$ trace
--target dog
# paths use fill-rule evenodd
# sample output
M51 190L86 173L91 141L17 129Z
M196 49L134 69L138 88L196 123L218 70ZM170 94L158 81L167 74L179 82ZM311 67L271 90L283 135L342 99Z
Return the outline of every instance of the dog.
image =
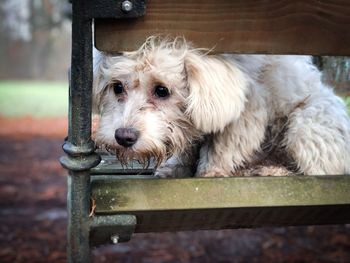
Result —
M328 87L321 82L321 74L308 56L272 55L236 55L230 54L210 55L208 50L195 48L183 38L150 37L138 50L117 55L113 55L94 51L93 110L100 115L100 123L96 135L96 144L104 146L115 154L122 164L134 159L144 163L154 160L158 168L155 174L160 177L185 177L193 175L200 177L235 176L239 170L250 165L263 156L267 148L277 148L285 154L297 173L308 175L350 174L350 122L344 102Z

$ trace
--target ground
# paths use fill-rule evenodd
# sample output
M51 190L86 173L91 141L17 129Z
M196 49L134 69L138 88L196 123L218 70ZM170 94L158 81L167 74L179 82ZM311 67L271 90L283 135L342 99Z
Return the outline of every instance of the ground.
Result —
M61 145L66 132L66 119L59 117L42 119L28 118L0 118L0 262L66 262L66 171L60 167L58 159L62 154ZM153 234L138 234L133 236L132 242L101 247L92 251L93 262L196 262L200 263L211 262L330 262L338 263L350 261L350 225L339 225L335 226L320 226L273 228L186 232Z

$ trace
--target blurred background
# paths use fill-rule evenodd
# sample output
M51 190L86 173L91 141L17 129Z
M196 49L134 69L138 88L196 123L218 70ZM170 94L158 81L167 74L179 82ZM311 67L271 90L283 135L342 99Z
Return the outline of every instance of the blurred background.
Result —
M68 87L67 82L67 72L70 62L70 5L65 0L1 0L0 5L0 262L65 262L66 232L66 173L57 161L62 153L61 146L67 130ZM240 230L207 231L136 235L131 242L114 246L107 246L94 250L92 255L95 262L338 262L350 262L350 225L338 226L318 226ZM345 100L350 111L350 59L345 57L314 57L315 64L323 71L324 81L335 87L335 91Z

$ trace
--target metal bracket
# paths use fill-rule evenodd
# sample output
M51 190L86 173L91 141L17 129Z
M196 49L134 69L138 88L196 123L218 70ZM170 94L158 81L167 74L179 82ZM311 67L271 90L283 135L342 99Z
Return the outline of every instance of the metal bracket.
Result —
M96 246L104 244L111 243L116 244L122 242L126 242L130 240L132 235L135 231L135 228L137 223L136 216L132 215L108 215L104 216L95 216L91 219L90 228L90 246Z
M62 148L67 155L60 158L60 161L63 167L72 171L82 171L90 169L96 166L101 162L101 158L98 154L94 153L95 147L94 143L92 140L87 143L82 145L83 146L78 146L74 145L68 141L65 142Z
M122 18L136 18L145 15L146 11L146 0L89 0L90 7L87 9L89 13L87 15L91 18L113 18L117 19Z

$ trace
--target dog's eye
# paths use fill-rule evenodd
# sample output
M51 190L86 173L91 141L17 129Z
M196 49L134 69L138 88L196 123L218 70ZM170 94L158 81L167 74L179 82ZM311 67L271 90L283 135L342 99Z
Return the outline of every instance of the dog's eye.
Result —
M113 88L115 94L118 95L122 94L124 92L124 88L123 84L119 81L117 82L116 82L112 84Z
M170 94L169 89L161 85L157 85L156 87L155 85L154 93L157 97L161 98L165 98L169 96Z

